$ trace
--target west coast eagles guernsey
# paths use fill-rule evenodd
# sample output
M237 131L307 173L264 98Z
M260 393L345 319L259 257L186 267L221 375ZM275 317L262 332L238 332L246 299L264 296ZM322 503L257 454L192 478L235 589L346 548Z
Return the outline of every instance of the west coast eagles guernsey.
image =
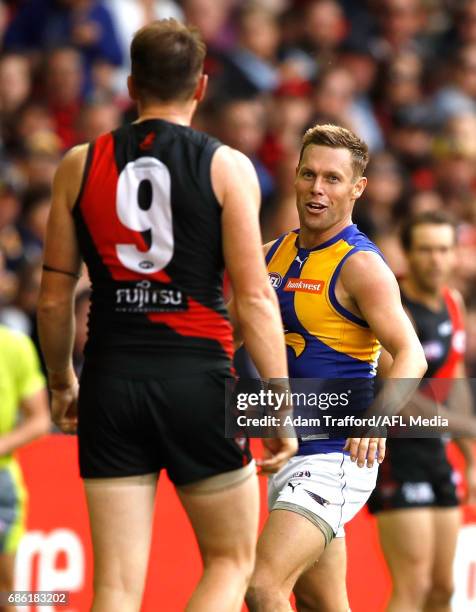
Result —
M312 249L305 249L299 246L299 231L295 230L278 238L267 254L268 271L270 280L278 296L284 327L290 378L337 379L369 379L369 387L376 373L376 367L381 345L365 321L343 307L336 298L335 289L340 271L349 257L360 251L371 251L381 255L377 247L354 225L350 225L328 241ZM341 451L344 444L344 438L323 439L320 435L318 439L300 440L299 454L308 454Z

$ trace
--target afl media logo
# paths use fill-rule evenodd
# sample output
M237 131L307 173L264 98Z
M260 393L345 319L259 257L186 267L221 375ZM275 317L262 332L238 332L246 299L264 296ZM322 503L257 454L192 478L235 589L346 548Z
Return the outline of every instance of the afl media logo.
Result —
M275 272L272 272L268 274L269 278L271 284L274 289L278 289L281 285L283 280L280 274Z

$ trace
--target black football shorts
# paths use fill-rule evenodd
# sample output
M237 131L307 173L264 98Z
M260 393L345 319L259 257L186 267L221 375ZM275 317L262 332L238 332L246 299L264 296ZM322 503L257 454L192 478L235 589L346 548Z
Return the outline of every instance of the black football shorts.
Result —
M225 439L225 383L230 377L230 369L225 367L204 372L189 374L182 367L164 377L130 377L86 364L81 375L78 408L78 429L80 473L83 478L105 478L134 476L157 472L164 468L175 485L182 486L246 466L251 460L248 440Z

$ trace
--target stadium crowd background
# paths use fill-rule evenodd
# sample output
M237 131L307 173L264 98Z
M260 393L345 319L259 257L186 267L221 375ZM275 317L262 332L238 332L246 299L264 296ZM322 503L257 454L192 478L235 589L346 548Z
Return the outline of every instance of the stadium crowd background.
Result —
M262 228L265 242L298 225L292 188L303 130L316 123L336 123L351 128L368 142L371 152L368 188L356 207L355 221L381 248L397 276L405 275L405 263L398 239L399 222L413 212L434 209L450 210L458 221L458 270L452 282L464 295L468 310L468 374L476 377L476 0L170 0L4 0L0 5L0 33L2 41L0 65L0 321L28 332L37 344L35 312L41 274L42 246L51 198L52 179L61 156L69 148L134 119L134 110L127 95L128 49L133 32L150 19L172 17L197 25L209 46L205 71L210 75L209 92L193 124L250 156L257 170L263 195ZM79 370L86 333L89 281L84 277L78 286L75 361Z

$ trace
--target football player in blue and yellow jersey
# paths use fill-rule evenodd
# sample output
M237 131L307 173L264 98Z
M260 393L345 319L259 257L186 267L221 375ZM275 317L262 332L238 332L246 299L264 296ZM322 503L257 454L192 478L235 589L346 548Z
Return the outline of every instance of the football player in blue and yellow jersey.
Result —
M390 378L419 378L425 373L426 363L420 343L402 307L397 281L375 245L352 224L352 208L363 192L368 180L363 176L368 160L368 146L349 130L333 125L317 125L305 133L295 182L300 228L265 246L269 276L279 298L287 347L290 378L349 379L370 379L374 378L380 347L385 347L394 358ZM363 506L375 485L378 464L385 455L385 438L324 439L311 437L300 441L298 453L269 481L270 516L259 540L256 567L246 599L251 612L277 612L290 610L289 597L294 588L299 610L328 610L346 612L349 608L345 582L346 557L343 527Z

